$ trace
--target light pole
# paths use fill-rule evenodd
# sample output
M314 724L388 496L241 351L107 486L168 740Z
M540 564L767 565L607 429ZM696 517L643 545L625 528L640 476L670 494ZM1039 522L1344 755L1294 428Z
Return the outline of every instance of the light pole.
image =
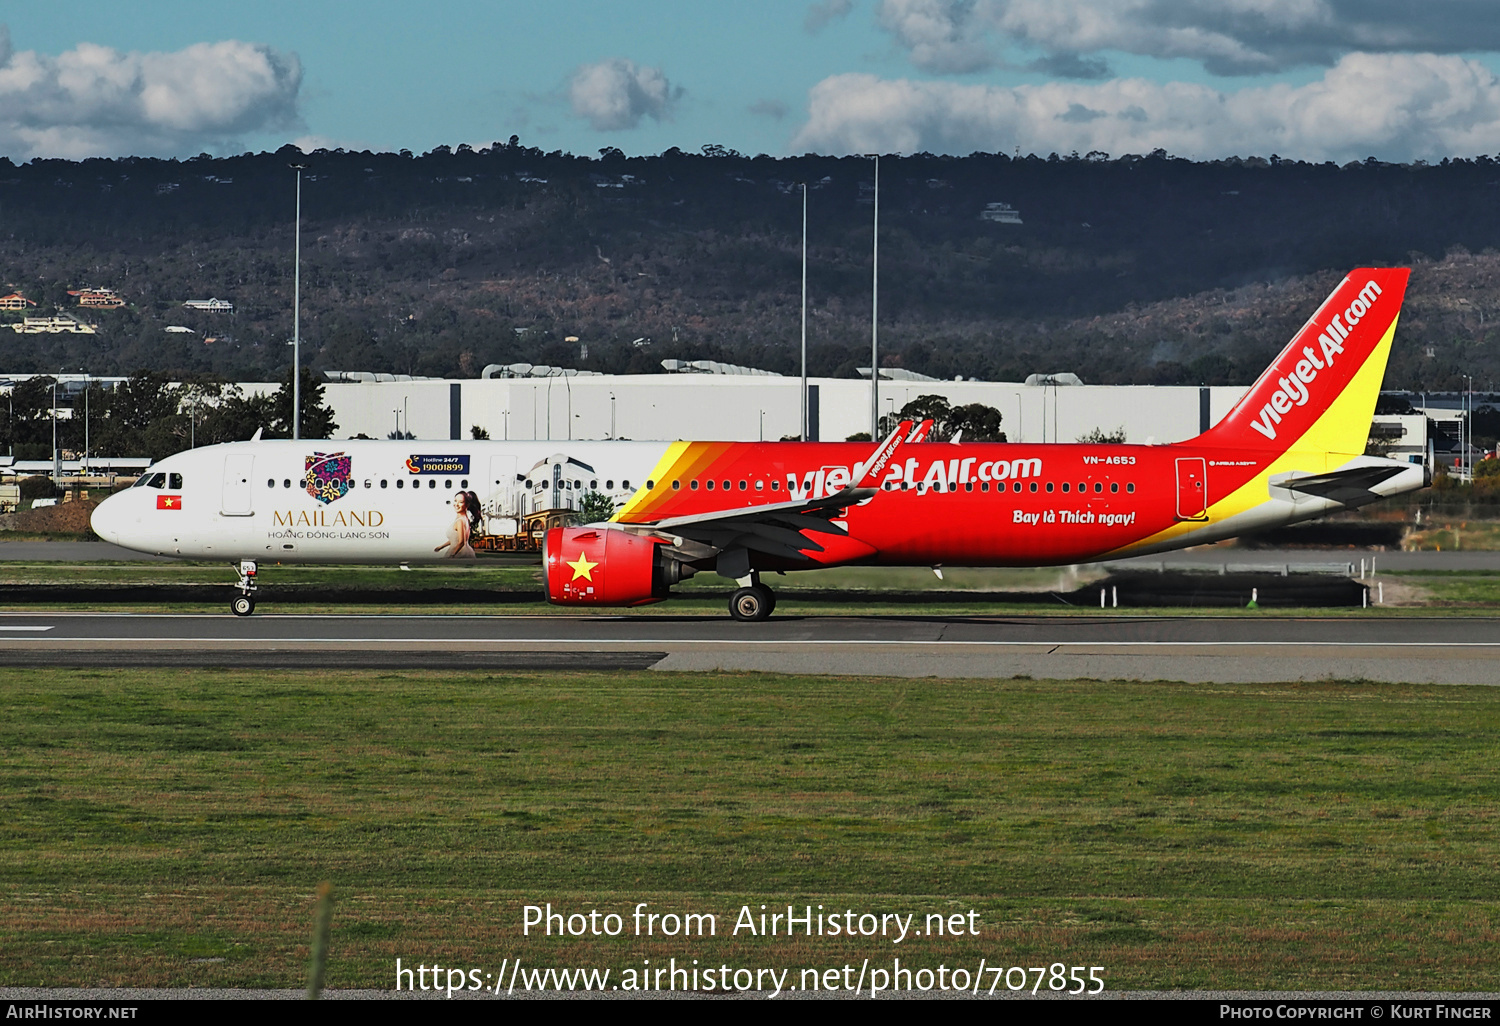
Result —
M57 445L57 379L55 376L52 388L52 441L53 463L53 484L56 485L60 476L60 468L59 451Z
M871 441L878 440L878 403L879 399L878 384L878 236L879 210L879 154L872 154L874 161L874 207L872 261L872 334L871 379Z
M759 412L759 441L764 442L764 414L765 412L762 408Z
M611 440L617 440L616 423L616 395L610 392L611 412L611 425L610 436Z
M809 404L807 358L807 296L808 292L807 273L807 184L804 180L802 185L802 279L801 338L801 422L799 439L805 442L809 440Z
M502 410L502 415L504 419L504 440L508 441L508 420L510 413L509 409Z
M394 428L393 435L397 438L401 438L401 429L400 424L401 408L393 408Z
M548 381L547 390L547 439L551 440L551 393L553 374L549 372L547 380Z
M90 447L90 438L89 433L90 419L89 376L85 368L84 373L85 413L85 450L83 462L83 473L86 477L88 473Z
M300 438L300 190L301 170L305 169L306 165L294 164L289 166L296 170L296 204L294 250L294 354L293 381L292 439L296 440Z

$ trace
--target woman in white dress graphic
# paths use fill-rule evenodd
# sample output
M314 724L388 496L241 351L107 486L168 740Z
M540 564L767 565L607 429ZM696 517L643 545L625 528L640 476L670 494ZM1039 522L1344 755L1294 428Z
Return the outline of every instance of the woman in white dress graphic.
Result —
M466 510L467 499L464 492L459 492L454 496L453 505L455 518L448 530L447 539L433 550L446 558L476 558L475 552L470 543L470 520Z

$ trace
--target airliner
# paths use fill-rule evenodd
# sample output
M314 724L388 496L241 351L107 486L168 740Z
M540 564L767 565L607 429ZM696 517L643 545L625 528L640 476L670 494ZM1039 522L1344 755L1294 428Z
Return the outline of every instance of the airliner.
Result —
M668 599L674 583L707 571L738 582L728 607L737 620L762 620L776 607L763 575L838 566L1034 566L1074 564L1186 547L1347 509L1430 485L1431 466L1364 454L1410 271L1364 268L1346 276L1236 406L1207 432L1181 443L1164 445L955 443L929 441L930 423L903 422L880 443L625 442L359 441L259 440L204 447L169 456L95 509L91 524L99 537L133 550L197 560L225 560L240 571L232 612L253 613L259 564L304 562L402 564L474 559L473 524L513 524L532 512L580 507L589 491L609 496L616 510L607 521L547 529L541 546L547 598L570 607L633 606Z

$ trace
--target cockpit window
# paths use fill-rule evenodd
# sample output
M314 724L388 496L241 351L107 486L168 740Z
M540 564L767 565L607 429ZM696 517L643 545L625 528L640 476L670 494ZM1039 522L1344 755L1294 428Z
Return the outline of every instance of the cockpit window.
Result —
M166 486L166 473L158 472L146 479L146 485L149 487L160 489Z
M168 488L177 492L183 488L183 477L181 473L173 472L168 475L169 479Z

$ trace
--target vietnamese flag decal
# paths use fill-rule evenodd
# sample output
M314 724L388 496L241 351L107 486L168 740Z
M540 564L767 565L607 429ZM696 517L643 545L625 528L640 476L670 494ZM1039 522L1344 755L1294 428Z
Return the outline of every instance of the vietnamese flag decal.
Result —
M179 495L158 495L156 508L159 510L176 510L181 508L182 504L182 497Z

